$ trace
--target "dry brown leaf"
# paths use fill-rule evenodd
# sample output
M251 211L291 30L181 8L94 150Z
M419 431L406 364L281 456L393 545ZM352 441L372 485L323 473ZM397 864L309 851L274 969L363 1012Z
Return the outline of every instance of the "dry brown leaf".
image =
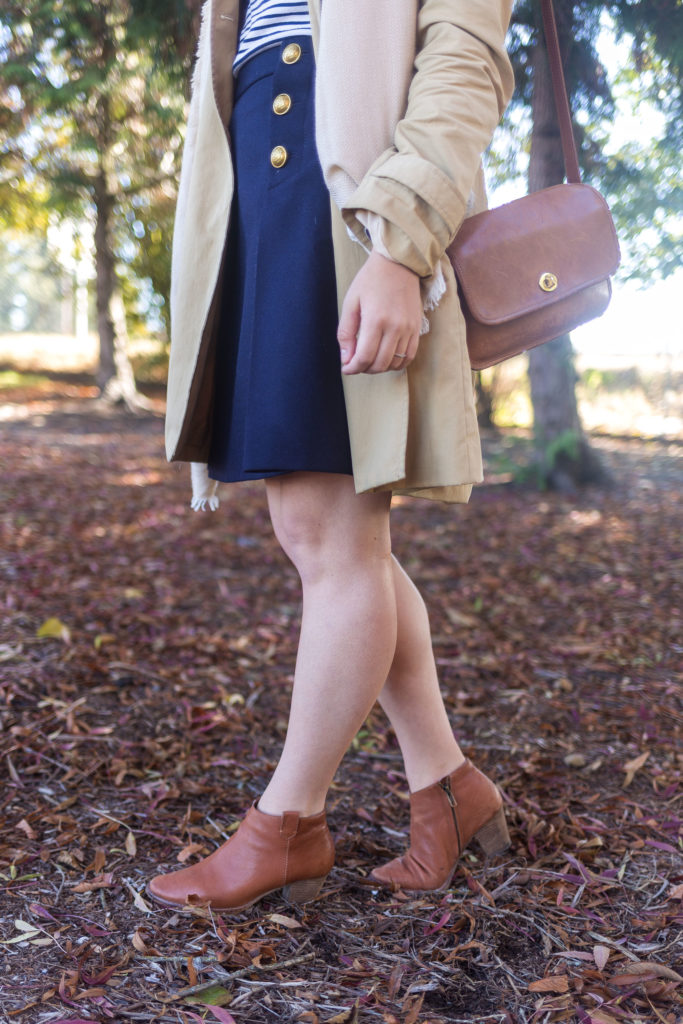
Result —
M80 882L73 887L72 892L79 893L89 892L98 889L110 887L114 884L114 877L112 872L96 875L91 881Z
M674 886L669 893L669 899L683 899L683 884L679 884L681 885Z
M126 851L130 857L135 857L137 850L136 842L134 834L130 830L126 837L125 843L125 847Z
M144 913L152 913L152 907L142 898L141 894L136 891L131 884L126 881L125 884L129 891L133 897L133 903L135 907Z
M604 1011L597 1009L599 1010L591 1010L588 1015L590 1024L621 1024L615 1018Z
M530 983L528 987L529 991L538 992L567 993L569 985L569 980L567 975L560 975L556 976L549 976Z
M291 929L297 929L302 927L302 923L294 919L277 913L269 914L269 920L286 928Z
M177 855L177 860L181 863L183 863L196 853L206 850L202 843L192 842L184 847Z
M626 773L622 788L628 787L631 783L636 773L646 762L649 757L650 751L645 751L644 753L624 764L623 769Z
M132 943L135 949L144 954L146 954L150 951L142 935L139 927L134 933L132 939Z
M629 965L629 973L638 975L641 974L652 974L658 977L677 982L683 982L683 977L673 970L665 965L656 962L646 961L639 961Z
M409 1004L409 1008L404 1019L404 1024L415 1024L419 1015L426 995L422 993L411 1001L409 998L404 1001L403 1008L405 1011L407 1002Z
M358 1020L358 1006L355 1004L352 1008L342 1011L331 1018L328 1018L325 1024L355 1024Z
M587 763L587 757L583 754L576 751L565 756L563 760L567 766L575 768L583 768Z
M607 963L611 952L610 948L604 945L595 945L593 948L593 957L596 965L599 970L602 971Z
M37 838L37 834L24 817L17 823L16 828L19 830L23 831L29 839L33 839Z

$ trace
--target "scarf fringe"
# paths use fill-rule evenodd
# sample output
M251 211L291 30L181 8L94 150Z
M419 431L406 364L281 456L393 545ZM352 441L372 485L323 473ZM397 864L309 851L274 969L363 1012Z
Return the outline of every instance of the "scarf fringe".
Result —
M203 511L207 509L214 511L218 508L220 503L217 493L218 482L209 478L207 464L192 462L191 467L192 495L191 508L196 511Z

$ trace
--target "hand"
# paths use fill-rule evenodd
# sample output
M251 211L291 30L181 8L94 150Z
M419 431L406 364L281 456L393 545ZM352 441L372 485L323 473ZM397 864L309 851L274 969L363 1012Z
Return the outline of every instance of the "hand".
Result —
M413 271L378 254L373 252L352 282L344 301L337 334L341 352L342 372L349 375L361 373L380 373L390 370L402 370L412 362L417 352L423 312L419 277Z

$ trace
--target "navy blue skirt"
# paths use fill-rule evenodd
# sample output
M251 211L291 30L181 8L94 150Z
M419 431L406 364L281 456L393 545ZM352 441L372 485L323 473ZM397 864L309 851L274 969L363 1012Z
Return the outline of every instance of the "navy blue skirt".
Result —
M337 338L338 315L329 198L316 152L314 126L314 64L311 37L298 37L260 52L243 65L238 74L230 131L235 177L235 188L228 235L222 304L217 341L215 397L209 470L211 478L228 481L263 478L299 470L351 474L351 460Z

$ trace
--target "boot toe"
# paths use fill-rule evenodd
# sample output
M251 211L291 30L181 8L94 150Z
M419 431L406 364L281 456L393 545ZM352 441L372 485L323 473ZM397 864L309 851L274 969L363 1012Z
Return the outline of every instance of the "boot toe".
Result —
M183 906L189 901L194 902L202 902L202 894L190 891L197 886L186 885L180 877L185 872L181 870L168 874L163 874L156 876L150 880L146 888L149 895L157 902L169 906Z
M413 881L411 874L406 868L401 857L395 859L372 870L369 876L371 880L389 888L396 889L414 888Z

